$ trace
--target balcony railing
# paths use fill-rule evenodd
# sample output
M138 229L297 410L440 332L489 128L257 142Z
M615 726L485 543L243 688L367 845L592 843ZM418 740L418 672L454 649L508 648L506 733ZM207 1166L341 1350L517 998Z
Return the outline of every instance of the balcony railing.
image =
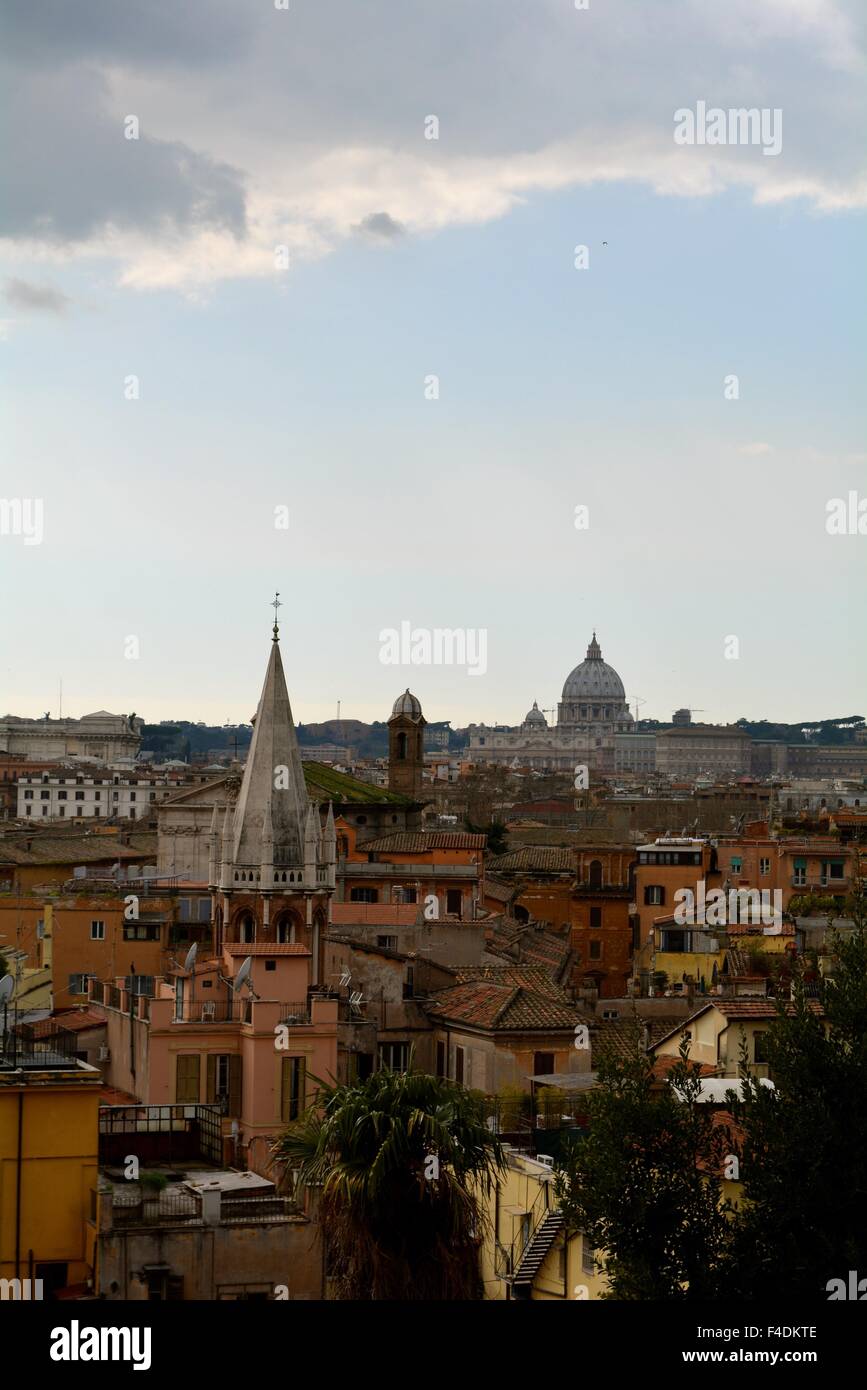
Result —
M175 1011L172 1018L172 1023L211 1023L240 1022L245 1020L246 1012L244 1005L250 1001L236 998L230 1001L223 999L198 999L192 1000L186 997L180 1010L175 1004Z
M286 1003L281 1006L280 1015L280 1023L306 1025L311 1023L311 1016L309 1002L306 1000L302 1001Z

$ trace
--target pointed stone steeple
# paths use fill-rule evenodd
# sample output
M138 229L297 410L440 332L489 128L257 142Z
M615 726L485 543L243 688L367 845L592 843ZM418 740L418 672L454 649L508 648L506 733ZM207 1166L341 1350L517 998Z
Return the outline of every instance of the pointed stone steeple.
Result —
M279 648L276 624L263 688L255 719L254 730L235 811L233 830L233 862L236 867L259 869L263 861L263 835L267 834L266 813L270 803L273 864L300 869L304 861L304 832L309 802Z
M271 800L266 803L261 844L261 870L260 887L264 890L273 888L274 884L273 824L271 809Z
M321 857L322 863L327 867L328 886L334 888L336 884L336 863L337 855L336 832L333 810L333 804L329 801L326 820L322 835L322 848Z
M320 821L317 804L310 801L304 835L304 860L305 880L308 886L315 886L317 879L318 854L321 835Z

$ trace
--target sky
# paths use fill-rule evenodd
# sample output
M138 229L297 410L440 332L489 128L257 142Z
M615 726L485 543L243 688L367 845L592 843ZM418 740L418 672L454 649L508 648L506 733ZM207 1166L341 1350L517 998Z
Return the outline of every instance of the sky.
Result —
M58 715L75 716L99 709L219 723L248 720L259 700L278 590L282 653L296 720L387 718L396 695L410 685L431 720L517 724L533 702L550 711L594 632L640 716L666 720L681 705L716 723L743 717L792 721L867 713L863 620L867 517L864 427L864 12L849 0L670 0L663 6L596 0L580 11L568 0L442 0L435 6L336 0L190 0L119 6L109 0L3 0L1 80L15 137L0 152L0 358L4 374L0 469L0 714ZM678 144L677 114L700 107L764 109L780 143ZM390 631L451 632L451 661L388 663Z

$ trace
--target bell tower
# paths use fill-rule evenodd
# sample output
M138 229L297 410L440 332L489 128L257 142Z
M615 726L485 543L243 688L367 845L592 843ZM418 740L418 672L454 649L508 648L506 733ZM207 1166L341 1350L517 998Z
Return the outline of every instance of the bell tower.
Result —
M389 790L406 796L416 801L422 800L423 793L424 741L424 729L426 725L419 700L408 689L395 701L391 716L388 721L389 739L389 759L388 782Z

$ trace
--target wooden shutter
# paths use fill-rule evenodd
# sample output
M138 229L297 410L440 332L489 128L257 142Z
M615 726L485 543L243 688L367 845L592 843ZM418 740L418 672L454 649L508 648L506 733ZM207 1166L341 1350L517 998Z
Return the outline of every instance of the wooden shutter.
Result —
M200 1058L198 1054L178 1054L176 1062L176 1103L195 1104L199 1103L200 1089Z
M229 1076L228 1115L232 1117L241 1117L241 1096L242 1060L239 1054L232 1054L229 1058Z
M213 1103L217 1100L216 1091L217 1058L215 1054L210 1053L207 1058L206 1099L208 1103Z
M289 1057L282 1060L281 1084L281 1117L284 1122L297 1120L305 1108L306 1064L304 1057Z

